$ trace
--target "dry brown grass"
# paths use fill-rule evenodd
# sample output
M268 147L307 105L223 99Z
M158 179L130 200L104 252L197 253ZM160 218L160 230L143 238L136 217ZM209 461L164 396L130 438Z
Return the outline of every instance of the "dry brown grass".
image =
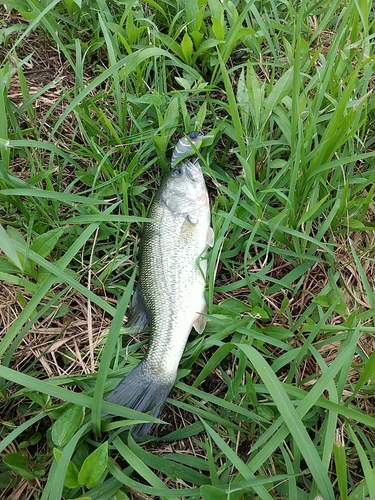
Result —
M108 329L110 321L104 312L78 293L74 293L70 297L70 293L51 311L30 327L15 350L12 360L12 368L21 372L31 365L49 377L86 374L95 372L97 368L97 354L96 350L101 339L101 335ZM22 309L18 296L19 290L12 285L5 282L0 282L0 337L5 335L19 314ZM61 304L66 306L69 312L62 317L57 317ZM22 295L23 299L27 301L27 296Z

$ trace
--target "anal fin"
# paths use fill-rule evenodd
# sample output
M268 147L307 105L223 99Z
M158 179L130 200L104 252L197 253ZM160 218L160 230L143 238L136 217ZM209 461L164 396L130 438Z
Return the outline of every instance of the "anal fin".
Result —
M211 247L213 247L214 243L214 232L212 228L213 227L209 227L207 231L206 242L207 245Z
M207 307L205 306L203 312L202 310L202 314L198 313L192 325L192 326L196 331L198 334L202 334L206 326L207 320L207 318L202 315L207 313Z

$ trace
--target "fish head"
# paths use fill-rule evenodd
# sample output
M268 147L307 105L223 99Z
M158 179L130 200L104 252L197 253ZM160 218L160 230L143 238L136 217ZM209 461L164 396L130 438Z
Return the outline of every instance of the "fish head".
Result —
M199 131L192 131L178 141L173 151L171 161L171 167L173 167L178 163L179 163L185 158L194 154L200 147L204 139L212 138L215 136L209 135L205 135Z
M208 202L208 195L203 175L198 160L193 161L185 160L173 169L165 180L162 191L162 197L168 207L175 213L188 213L204 207Z
M187 134L187 136L189 141L194 145L196 145L205 138L205 135L201 132L197 131L193 131Z

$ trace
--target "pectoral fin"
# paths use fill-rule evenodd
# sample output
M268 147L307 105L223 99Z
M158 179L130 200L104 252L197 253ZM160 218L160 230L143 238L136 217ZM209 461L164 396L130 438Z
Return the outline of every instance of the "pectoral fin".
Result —
M188 214L187 219L188 217L189 222L194 225L198 223L198 218L196 214Z
M150 313L145 303L142 292L140 283L138 280L132 299L130 313L128 322L126 326L132 329L132 333L137 334L143 333L149 323L150 317Z

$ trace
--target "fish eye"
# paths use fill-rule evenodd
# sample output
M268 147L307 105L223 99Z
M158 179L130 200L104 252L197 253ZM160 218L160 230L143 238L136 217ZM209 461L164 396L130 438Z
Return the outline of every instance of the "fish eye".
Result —
M193 131L189 133L188 136L191 140L195 140L196 139L200 136L200 132L196 131Z
M179 167L175 167L172 171L172 174L170 174L174 177L180 177L182 174L182 168L178 166Z

